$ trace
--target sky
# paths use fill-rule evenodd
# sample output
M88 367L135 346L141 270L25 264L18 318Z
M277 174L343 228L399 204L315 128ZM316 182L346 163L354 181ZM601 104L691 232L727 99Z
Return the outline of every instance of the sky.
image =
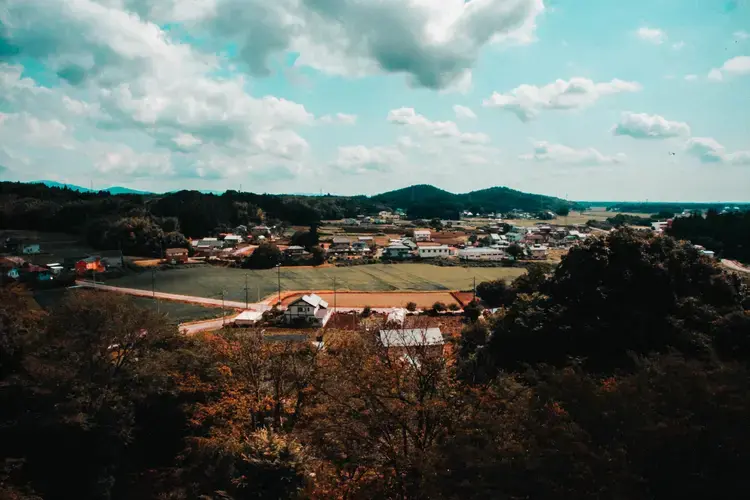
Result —
M0 0L0 179L29 181L42 179L103 188L115 185L157 192L184 189L293 193L373 194L424 182L456 193L501 186L576 200L750 201L750 0Z

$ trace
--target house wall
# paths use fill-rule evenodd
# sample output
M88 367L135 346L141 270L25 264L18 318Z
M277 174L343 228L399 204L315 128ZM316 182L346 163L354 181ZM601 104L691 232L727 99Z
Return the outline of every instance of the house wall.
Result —
M445 257L450 255L450 248L428 247L420 248L418 251L421 258L428 258Z

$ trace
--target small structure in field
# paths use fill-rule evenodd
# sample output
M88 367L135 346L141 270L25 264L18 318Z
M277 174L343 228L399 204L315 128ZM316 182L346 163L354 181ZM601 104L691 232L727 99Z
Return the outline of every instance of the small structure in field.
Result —
M438 356L442 355L444 342L442 334L439 328L434 327L432 328L398 329L382 330L379 333L379 338L381 343L391 354L399 356L406 355L413 355L422 352L428 356Z
M284 313L284 321L288 324L303 323L308 325L321 327L325 325L331 317L332 311L328 306L328 303L316 294L305 295L297 299L289 305Z
M261 321L263 316L262 312L249 310L246 310L239 314L233 321L233 325L236 327L247 327L252 326L256 324Z
M181 263L183 264L188 262L189 257L189 253L187 249L183 248L170 248L166 250L166 261L172 264L176 264Z

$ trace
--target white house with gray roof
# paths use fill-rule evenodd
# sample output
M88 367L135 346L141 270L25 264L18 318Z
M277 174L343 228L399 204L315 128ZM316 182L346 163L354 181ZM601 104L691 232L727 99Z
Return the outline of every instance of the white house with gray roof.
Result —
M333 311L329 307L328 303L316 294L310 294L301 297L289 304L284 314L284 319L285 323L290 324L305 323L310 325L322 327L327 323L331 316Z

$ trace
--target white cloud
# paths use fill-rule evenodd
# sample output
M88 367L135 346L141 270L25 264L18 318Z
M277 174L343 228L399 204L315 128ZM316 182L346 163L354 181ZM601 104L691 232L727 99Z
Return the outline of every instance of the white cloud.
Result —
M238 46L237 57L244 67L253 74L268 74L270 58L286 51L299 53L295 65L310 67L331 74L358 76L381 72L406 74L413 85L437 89L449 88L461 80L464 86L481 48L496 43L528 43L534 40L535 20L544 10L543 0L444 0L440 2L420 0L381 0L374 2L355 0L277 0L271 3L264 0L213 0L197 8L184 8L178 13L176 6L186 2L171 1L171 8L142 8L140 13L160 23L181 21L188 25L192 33L203 34L218 41L210 49L222 49L229 43Z
M477 117L475 113L469 108L461 105L454 105L453 108L455 114L457 118L462 119L476 119Z
M376 147L367 147L363 145L347 146L338 148L338 155L332 166L339 171L350 174L359 174L377 172L388 172L393 170L394 166L398 166L404 163L406 159L402 152L395 148L378 146Z
M680 50L685 46L685 42L684 41L680 41L672 44L672 49L675 50Z
M693 74L688 74L684 76L684 80L689 81L694 81L698 79L697 75Z
M532 153L520 155L519 159L527 161L546 162L553 162L563 164L572 164L591 165L614 164L622 163L626 158L622 152L612 156L605 155L593 148L576 149L560 144L553 144L546 141L534 142L534 148Z
M641 27L636 31L636 35L642 40L658 45L663 43L667 38L666 33L660 29L655 28Z
M266 164L293 168L307 152L308 144L294 129L314 123L314 117L300 104L276 96L254 97L248 93L246 80L230 72L228 76L218 57L203 53L188 44L175 42L167 31L147 19L153 5L139 0L96 2L92 0L47 1L43 0L8 0L2 14L3 36L21 49L25 56L35 58L71 84L53 88L40 87L34 80L22 76L21 65L0 64L0 100L12 109L26 109L40 119L55 117L88 129L102 142L106 133L117 134L116 145L129 138L135 150L156 154L167 148L180 155L175 175L190 176L207 169L205 153L220 158L236 156L252 157L257 169ZM141 169L122 165L153 164L154 156L146 156L144 161L131 161L131 153L116 151L119 164L98 159L89 167L102 172L121 172L125 175L138 175ZM223 172L239 172L249 169L241 162L224 161L236 165ZM190 1L180 7L183 17L190 18ZM138 15L125 11L125 6L138 10ZM151 145L143 139L151 137Z
M723 80L723 76L720 70L715 68L711 70L708 72L707 77L708 80L717 82Z
M327 124L335 124L352 125L356 124L357 116L352 114L337 113L334 115L325 115L318 120L322 123Z
M33 116L26 112L14 113L0 113L0 134L1 142L9 146L22 144L22 145L40 148L56 148L71 149L73 142L70 128L57 119L45 120Z
M463 143L470 144L483 144L489 142L489 138L486 134L461 132L455 122L447 121L432 121L422 115L416 113L415 109L406 107L392 110L388 114L387 120L392 123L408 126L421 133L430 135L434 137L449 138L454 138Z
M649 115L645 113L638 113L626 112L622 114L620 121L612 130L614 135L625 136L629 136L638 139L665 139L690 135L690 128L687 123L674 121L670 121L663 117L658 115Z
M707 137L693 137L687 141L685 147L687 152L695 156L703 163L719 163L731 165L750 165L750 150L731 152L727 152L725 147L713 138Z
M750 38L750 33L741 30L733 33L733 37L738 40L745 40L749 38Z
M725 76L750 74L750 56L737 56L726 61L721 68L717 68L711 69L707 76L709 80L716 81L722 81Z
M567 81L559 79L554 82L542 87L525 84L518 87L505 94L494 92L491 97L483 101L483 106L504 109L514 113L524 122L536 117L543 110L563 110L580 108L594 103L603 96L624 92L635 92L641 90L641 85L636 82L631 82L614 79L609 82L596 83L586 78L576 77Z
M150 177L167 175L171 175L173 172L169 154L165 153L139 153L126 146L122 146L113 151L109 151L102 154L95 162L95 166L98 171L104 174L109 174L124 175L135 178L142 177Z

